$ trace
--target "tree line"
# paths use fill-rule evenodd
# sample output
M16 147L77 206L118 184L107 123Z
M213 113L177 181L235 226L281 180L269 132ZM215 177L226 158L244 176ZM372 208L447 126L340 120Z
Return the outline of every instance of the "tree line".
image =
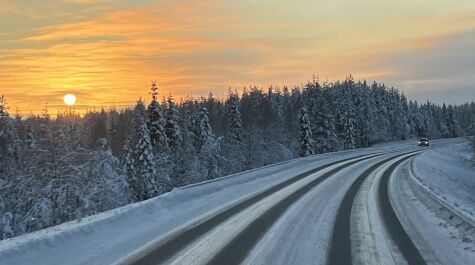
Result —
M60 114L53 120L46 110L42 115L23 117L9 114L4 96L0 97L0 239L12 237L157 196L174 188L302 156L370 146L375 143L421 137L439 138L471 135L475 130L475 103L449 105L410 101L398 90L381 84L356 81L350 76L344 80L332 83L321 83L315 78L302 88L270 87L265 91L257 87L246 88L240 93L230 89L226 99L220 100L212 96L198 98L185 98L178 102L171 96L159 98L159 86L153 81L147 102L140 100L132 107L120 110L114 109L88 112L81 116L75 113Z

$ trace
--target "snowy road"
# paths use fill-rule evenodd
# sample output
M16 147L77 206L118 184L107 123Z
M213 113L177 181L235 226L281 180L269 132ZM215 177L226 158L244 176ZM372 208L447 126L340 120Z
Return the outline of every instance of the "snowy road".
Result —
M299 175L239 203L217 214L178 230L161 239L137 254L123 261L124 264L207 264L211 265L226 264L400 264L431 264L435 261L433 257L424 258L414 241L401 223L391 202L389 191L389 181L393 174L397 177L396 167L424 151L418 148L409 148L402 151L367 155L328 164Z
M36 264L260 264L343 264L471 264L475 258L473 218L442 202L419 182L411 166L415 158L429 151L464 143L461 139L435 141L430 148L420 148L402 142L399 146L371 148L337 153L319 157L300 159L219 180L183 188L122 211L112 212L98 221L91 220L61 228L57 235L45 234L32 239L27 237L20 241L12 241L10 245L0 245L0 264L28 264L42 256L48 256ZM53 255L62 248L72 257L72 261L66 257L52 258L48 254ZM33 246L32 251L21 258L14 254ZM77 253L92 251L94 244L101 249L83 257ZM446 216L449 223L442 225L441 214ZM60 245L57 241L68 240L69 246ZM140 218L147 220L140 224ZM83 235L86 229L90 235ZM75 251L69 250L76 245Z

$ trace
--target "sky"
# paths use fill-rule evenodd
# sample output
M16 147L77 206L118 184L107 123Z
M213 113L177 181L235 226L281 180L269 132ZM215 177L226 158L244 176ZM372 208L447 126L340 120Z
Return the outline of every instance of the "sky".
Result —
M18 107L20 114L41 113L46 101L51 114L65 108L62 98L64 94L73 93L78 98L75 110L82 112L95 108L129 106L140 98L149 99L148 90L153 79L159 83L161 97L171 94L177 99L188 96L206 96L210 92L219 97L224 97L230 87L240 89L245 86L302 86L316 74L322 82L340 80L351 74L355 79L381 82L402 90L409 99L457 104L475 100L475 0L448 1L444 0L366 0L362 1L342 0L222 0L180 1L158 0L97 0L0 0L0 94L5 95L11 113L15 113Z

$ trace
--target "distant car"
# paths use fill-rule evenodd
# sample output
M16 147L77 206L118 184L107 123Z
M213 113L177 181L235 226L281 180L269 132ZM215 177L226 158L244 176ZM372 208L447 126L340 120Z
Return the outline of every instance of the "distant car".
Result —
M429 142L428 138L420 138L418 142L418 146L429 146Z

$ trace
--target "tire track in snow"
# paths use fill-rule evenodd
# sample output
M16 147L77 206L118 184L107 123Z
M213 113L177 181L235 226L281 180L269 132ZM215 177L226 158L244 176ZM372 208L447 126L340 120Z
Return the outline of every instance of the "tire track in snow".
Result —
M348 265L353 264L351 245L351 213L356 196L366 178L384 164L390 161L412 153L419 152L419 150L416 151L399 154L386 159L375 164L362 173L353 183L348 190L340 204L336 217L331 238L330 246L328 251L327 262L328 265ZM395 167L391 167L392 170L386 174L391 174ZM410 156L401 160L402 161L410 157Z
M117 264L162 264L167 263L170 259L195 241L238 213L247 209L256 203L304 178L330 167L344 162L361 158L357 161L360 161L373 158L377 156L410 150L419 149L417 148L403 148L399 150L360 155L329 163L298 175L264 190L254 195L252 195L237 202L232 206L218 210L215 213L198 218L187 225L180 227L142 247L126 257L117 262ZM255 241L252 246L256 243Z
M389 167L383 174L379 184L378 196L381 207L382 217L385 227L403 255L409 265L426 265L426 262L402 225L394 210L393 206L391 204L389 196L389 180L396 167L413 156L409 156L396 162Z
M376 152L378 153L361 155L329 163L298 175L271 187L259 193L213 215L206 217L202 220L172 232L164 237L158 239L121 261L117 264L135 264L139 265L156 264L162 264L166 262L178 252L194 241L234 215L246 209L261 200L291 185L296 182L325 169L340 163L356 159L359 161L372 158L386 153Z
M220 265L224 264L229 265L235 265L240 264L247 256L250 251L259 240L278 219L291 205L297 201L309 191L314 188L319 184L341 170L362 161L373 158L380 155L374 155L376 156L367 157L350 162L333 169L300 188L271 207L248 225L235 237L226 245L206 264L209 265Z

